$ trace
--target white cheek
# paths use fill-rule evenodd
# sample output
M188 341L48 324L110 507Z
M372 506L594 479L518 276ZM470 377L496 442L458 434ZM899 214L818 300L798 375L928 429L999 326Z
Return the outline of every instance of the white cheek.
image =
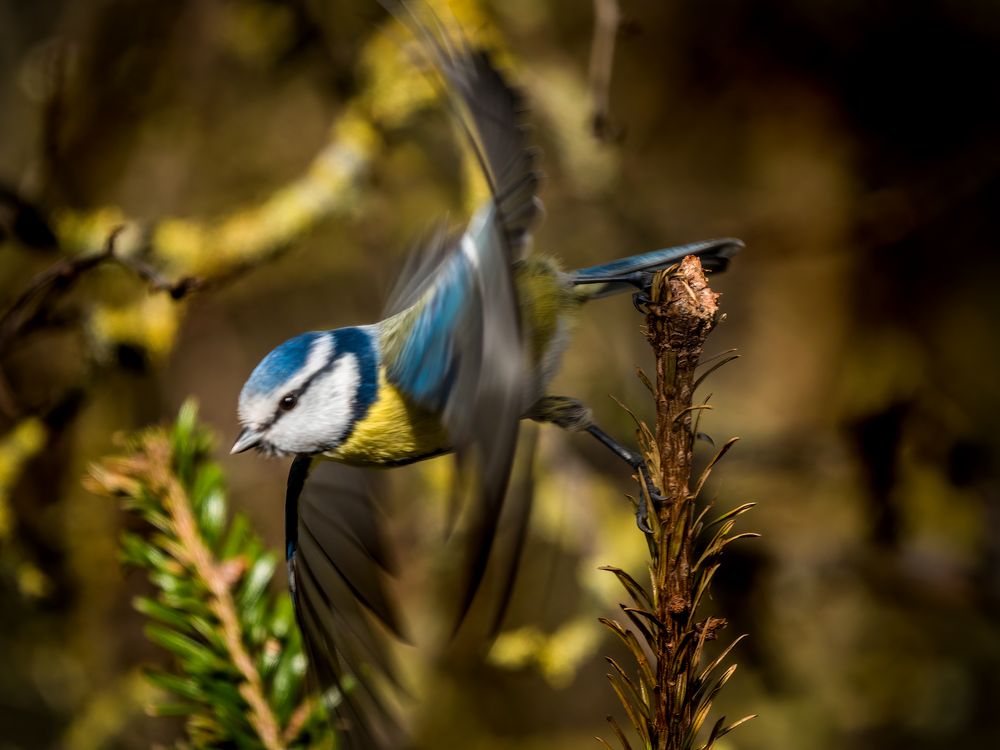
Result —
M329 372L318 376L301 395L295 409L281 416L268 432L266 439L279 449L294 453L313 453L332 447L341 441L350 427L353 416L353 405L359 384L359 370L357 358L351 353L340 358Z

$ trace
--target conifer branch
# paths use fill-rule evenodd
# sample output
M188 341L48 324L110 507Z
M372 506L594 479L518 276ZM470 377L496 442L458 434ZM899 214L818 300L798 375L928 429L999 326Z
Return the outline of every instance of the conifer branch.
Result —
M281 746L276 719L263 694L262 680L243 644L241 630L230 588L234 572L233 566L217 563L202 540L192 513L188 497L170 470L170 447L165 435L148 437L145 446L145 455L136 458L132 468L138 473L146 476L150 489L161 494L164 507L168 514L170 526L177 537L176 557L194 572L211 594L210 607L219 621L226 651L244 679L238 690L250 707L249 720L267 750L280 750Z
M287 595L269 596L267 589L277 564L274 557L250 531L246 519L237 515L227 527L221 472L207 457L212 437L197 424L194 406L184 406L172 434L153 429L134 439L129 455L107 459L92 468L87 484L93 491L124 498L125 507L141 515L154 529L148 538L126 533L121 544L127 562L147 568L159 594L154 598L139 598L135 606L152 620L146 635L176 656L174 670L149 673L149 680L183 700L180 704L158 706L161 713L186 715L189 738L195 746L232 746L278 750L291 746L306 747L330 738L318 703L305 691L305 663Z
M721 617L698 618L699 608L720 565L720 556L730 542L756 534L731 534L737 518L754 506L749 502L704 525L707 508L697 513L696 501L713 467L735 443L735 438L724 445L692 485L692 462L699 415L705 411L704 405L693 405L695 389L701 380L695 378L705 341L718 320L718 295L709 287L698 259L690 255L675 267L655 275L646 311L645 334L656 355L656 384L649 383L657 406L654 430L636 419L640 447L663 502L655 502L641 481L639 501L649 504L652 532L646 535L650 553L650 586L649 591L625 571L609 566L603 568L615 574L628 594L633 606L622 605L623 621L601 620L621 639L635 659L637 668L632 674L615 663L608 677L643 747L655 750L710 750L717 741L751 716L727 725L723 716L704 734L714 699L736 669L735 663L717 674L739 638L703 667L705 643L716 639L728 622ZM621 726L609 716L613 732L624 750L631 747Z

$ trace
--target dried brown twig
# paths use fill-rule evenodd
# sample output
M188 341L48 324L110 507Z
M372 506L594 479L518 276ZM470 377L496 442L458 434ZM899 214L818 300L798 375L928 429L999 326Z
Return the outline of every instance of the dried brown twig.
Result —
M720 617L698 618L698 612L720 563L719 558L728 543L757 534L731 534L737 518L754 506L751 502L740 506L705 524L706 508L699 513L695 503L714 466L736 442L735 438L725 443L692 486L692 461L699 417L708 404L693 405L694 392L701 379L695 377L705 342L718 318L718 295L709 287L698 259L689 255L679 266L657 274L650 291L645 332L656 356L656 384L640 374L657 402L655 430L637 420L639 443L651 476L655 479L663 502L654 503L641 482L639 502L649 503L652 531L647 537L651 558L649 591L622 569L605 567L616 575L631 599L631 606L621 605L625 624L609 619L601 620L621 639L637 662L634 677L612 659L609 680L644 748L656 750L708 750L722 737L751 716L727 725L721 716L700 745L696 745L716 696L736 669L735 663L715 676L741 635L717 657L703 667L705 643L715 639L727 623ZM624 750L632 749L620 725L610 716L611 727Z
M105 263L113 262L131 271L147 283L151 291L168 293L173 299L179 299L201 286L203 282L193 277L183 277L177 280L171 280L164 277L154 268L135 255L126 256L116 252L116 241L125 227L120 225L110 232L101 251L62 259L40 273L27 283L21 292L0 318L0 353L4 352L25 328L45 315L58 296L64 294L89 271Z
M14 300L0 316L0 357L7 353L18 340L39 329L49 329L76 322L76 316L59 316L54 309L59 299L90 271L107 263L115 263L131 271L146 283L150 291L167 293L176 301L205 286L203 281L195 277L185 277L175 280L167 278L136 254L124 255L117 251L116 242L125 227L120 225L110 232L101 250L62 259L48 267L29 281ZM8 383L2 368L0 368L0 411L10 418L18 417L23 411Z

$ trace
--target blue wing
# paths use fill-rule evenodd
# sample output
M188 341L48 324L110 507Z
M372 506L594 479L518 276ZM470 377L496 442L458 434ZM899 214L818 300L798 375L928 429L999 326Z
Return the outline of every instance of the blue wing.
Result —
M483 396L506 397L520 402L523 366L516 295L513 285L510 266L491 207L480 212L463 235L447 241L445 256L434 270L420 300L406 311L382 322L382 349L388 380L419 405L443 416L452 438L458 444L469 437L469 427L462 418Z
M393 602L385 588L384 579L395 567L383 540L379 514L372 497L367 476L363 471L300 455L291 465L286 492L286 554L290 589L312 674L324 699L331 701L340 739L349 750L370 750L401 747L403 734L389 705L394 694L400 691L392 659L377 621L399 637L401 631Z
M516 294L510 268L526 248L529 230L542 208L537 193L540 177L535 168L536 152L528 147L523 119L524 107L519 91L509 85L484 51L468 49L462 40L433 35L417 22L415 30L445 80L451 105L478 159L493 199L478 212L462 236L455 238L440 231L404 270L383 328L383 347L389 380L420 406L442 414L456 444L468 439L475 420L468 416L472 405L484 398L506 415L505 401L521 399L524 378ZM514 422L524 404L516 403Z
M412 402L439 415L459 456L477 470L478 498L469 522L467 575L457 620L461 623L482 580L499 523L526 393L526 370L511 266L525 247L528 229L539 211L534 153L525 148L519 94L506 84L485 53L452 47L418 28L446 81L466 131L483 167L493 197L459 237L439 233L404 275L390 317L381 324L381 352L388 379ZM368 613L395 631L395 612L380 580L387 563L372 513L363 493L342 485L323 488L322 475L306 483L311 460L302 456L293 463L286 496L287 548L290 583L312 670L323 689L339 688L342 700L337 709L349 747L374 748L403 746L379 688L385 679L370 679L373 672L391 680L391 666L377 633L368 628ZM501 596L508 597L528 515L528 505L514 503L510 513L517 530L500 563L508 577ZM346 676L356 679L357 688L347 691Z
M469 531L468 579L460 604L459 623L466 613L482 579L499 520L517 440L519 419L527 406L529 382L511 267L527 247L528 231L542 209L536 193L540 178L535 169L536 153L527 147L520 94L509 86L484 52L470 50L419 30L447 83L453 106L474 149L491 190L492 200L477 213L463 234L456 238L440 232L416 263L410 265L391 310L400 312L383 322L381 346L388 380L416 404L439 415L462 462L475 470L479 486Z

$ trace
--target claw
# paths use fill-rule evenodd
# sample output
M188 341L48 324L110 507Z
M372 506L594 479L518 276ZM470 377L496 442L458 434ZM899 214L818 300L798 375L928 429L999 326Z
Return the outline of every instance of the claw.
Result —
M648 522L648 510L647 505L643 498L639 498L636 511L636 524L640 531L647 535L652 535L653 531Z
M664 501L653 482L643 457L623 446L602 430L597 425L591 424L585 429L622 460L628 463L632 470L638 474L654 507L659 508ZM636 511L636 520L638 528L648 535L653 533L648 521L648 508L644 498L640 496Z
M648 312L646 308L652 303L651 297L649 295L654 274L652 272L645 271L634 274L631 281L639 290L632 295L633 305L638 312L645 314Z
M651 304L652 300L645 291L633 293L632 298L633 304L635 308L639 313L645 314L648 312L644 308Z
M635 456L635 468L644 484L648 495L655 509L659 508L664 501L664 497L660 494L654 484L644 461L641 457ZM640 495L636 511L636 522L639 529L647 535L651 535L653 531L648 522L648 506L644 497Z

